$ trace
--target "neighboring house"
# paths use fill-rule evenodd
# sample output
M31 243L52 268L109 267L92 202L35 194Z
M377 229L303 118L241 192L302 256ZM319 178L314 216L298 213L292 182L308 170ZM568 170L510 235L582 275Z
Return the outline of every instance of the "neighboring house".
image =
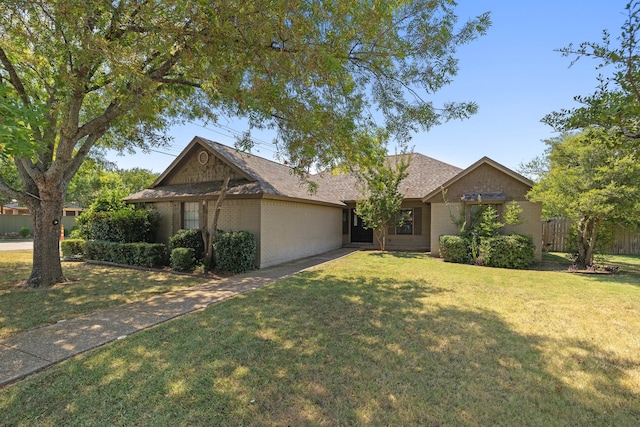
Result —
M14 201L14 202L4 205L0 207L0 214L9 215L30 215L28 208ZM84 209L79 206L75 205L70 205L63 208L63 216L67 216L74 217L78 216L82 213Z
M348 245L376 248L373 230L367 230L354 212L356 200L363 197L356 179L352 174L334 175L326 173L311 176L310 180L318 184L317 192L310 194L308 184L293 174L290 167L196 136L183 151L149 188L129 196L125 200L130 203L144 204L156 208L160 215L159 241L167 242L179 229L207 227L212 222L214 206L225 178L230 177L229 188L220 212L218 228L222 230L245 230L255 234L257 241L256 264L261 268L317 254ZM413 154L407 175L399 189L405 197L401 214L409 220L401 227L391 230L387 239L387 249L429 251L438 255L438 236L458 233L451 217L463 208L470 211L478 202L477 194L483 194L500 209L505 202L515 200L523 206L525 223L515 228L515 232L532 235L536 244L536 258L541 258L541 204L527 202L524 196L533 183L529 180L486 157L464 170L420 154ZM442 198L442 188L447 189L448 205Z

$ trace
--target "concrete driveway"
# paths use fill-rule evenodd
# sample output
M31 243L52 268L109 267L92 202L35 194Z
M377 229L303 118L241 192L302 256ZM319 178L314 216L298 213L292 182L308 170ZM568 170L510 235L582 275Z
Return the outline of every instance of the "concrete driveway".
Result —
M0 251L21 250L33 250L33 241L19 241L13 242L9 240L4 240L0 242Z

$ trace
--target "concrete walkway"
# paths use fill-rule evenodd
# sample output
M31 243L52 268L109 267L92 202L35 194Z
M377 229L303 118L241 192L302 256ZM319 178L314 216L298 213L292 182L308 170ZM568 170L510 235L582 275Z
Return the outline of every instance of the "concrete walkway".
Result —
M347 255L358 249L344 248L323 254L274 267L256 270L179 291L159 295L148 299L94 312L83 316L13 335L8 338L0 340L0 387L4 386L70 357L182 315L201 309L239 294L244 293L307 269Z

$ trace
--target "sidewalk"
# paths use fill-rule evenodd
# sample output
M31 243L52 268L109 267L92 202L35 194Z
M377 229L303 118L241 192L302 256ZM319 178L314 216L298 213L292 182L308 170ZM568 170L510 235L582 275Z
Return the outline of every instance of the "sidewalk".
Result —
M244 293L307 269L347 255L357 250L352 248L343 248L337 250L273 267L253 271L182 290L159 295L149 299L94 312L83 316L14 335L0 341L0 387L8 384L78 354L182 315L201 309L239 294Z

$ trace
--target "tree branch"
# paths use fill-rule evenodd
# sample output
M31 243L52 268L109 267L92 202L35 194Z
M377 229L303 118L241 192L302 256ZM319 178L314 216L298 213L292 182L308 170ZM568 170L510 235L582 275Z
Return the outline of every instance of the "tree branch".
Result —
M9 74L9 80L10 82L17 92L25 105L29 105L30 101L26 91L20 78L12 63L8 58L4 50L0 46L0 61L5 69Z

